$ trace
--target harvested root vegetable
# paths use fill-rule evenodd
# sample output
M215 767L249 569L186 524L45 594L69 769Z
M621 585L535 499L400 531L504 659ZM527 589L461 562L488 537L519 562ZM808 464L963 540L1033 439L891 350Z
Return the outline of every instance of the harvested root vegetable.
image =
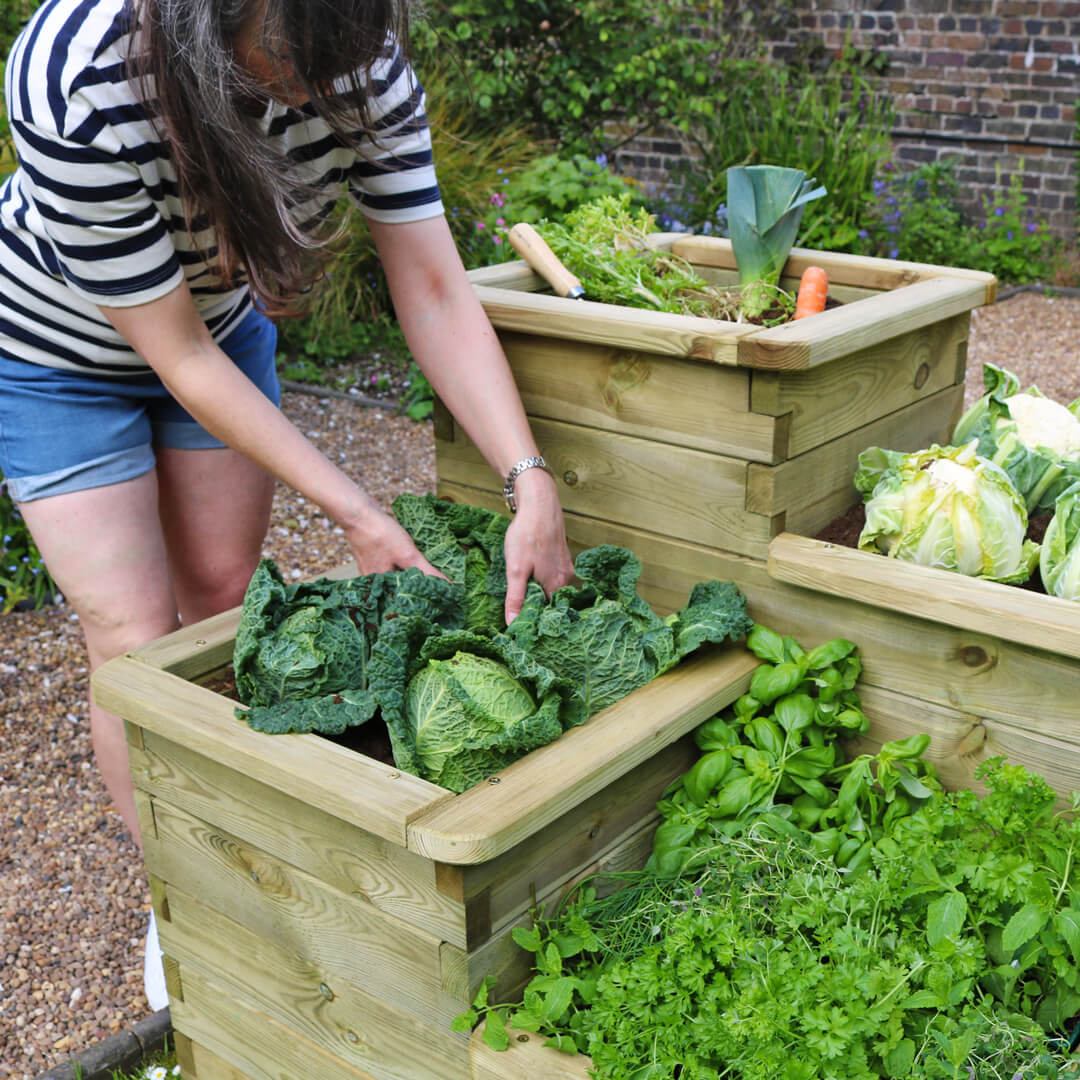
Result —
M825 309L828 291L828 279L826 271L822 268L817 266L809 266L804 272L800 280L793 319L798 319L821 312Z

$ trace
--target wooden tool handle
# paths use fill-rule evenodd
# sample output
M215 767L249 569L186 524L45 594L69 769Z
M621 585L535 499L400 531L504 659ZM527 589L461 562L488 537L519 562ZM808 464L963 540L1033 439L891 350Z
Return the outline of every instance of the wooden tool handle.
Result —
M531 268L543 277L559 296L579 299L584 297L584 290L580 282L561 262L546 242L532 226L526 223L518 223L509 230L508 237L513 248Z

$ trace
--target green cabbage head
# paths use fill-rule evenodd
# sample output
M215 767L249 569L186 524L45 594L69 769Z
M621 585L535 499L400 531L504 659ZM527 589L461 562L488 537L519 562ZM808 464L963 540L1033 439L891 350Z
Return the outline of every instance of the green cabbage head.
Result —
M415 757L421 777L454 791L461 791L512 762L524 752L557 736L562 730L554 715L546 723L540 722L540 738L532 730L538 719L538 703L530 689L499 660L460 650L447 659L431 659L413 675L406 688L404 708L406 721L414 740Z
M986 393L962 415L953 433L953 444L962 445L973 439L978 440L978 453L1004 468L1024 501L1027 511L1052 510L1057 496L1080 477L1080 398L1066 406L1046 397L1034 386L1021 392L1019 379L1008 370L985 363L983 375Z
M866 501L866 522L859 539L859 549L879 551L900 560L1002 582L1019 583L1030 578L1039 556L1039 546L1026 539L1028 521L1024 503L1003 469L976 454L976 440L962 447L934 447L910 454L874 448L862 452L854 482Z
M1076 483L1064 491L1057 499L1054 514L1046 530L1040 554L1040 574L1046 592L1050 595L1073 601L1080 601L1080 483Z

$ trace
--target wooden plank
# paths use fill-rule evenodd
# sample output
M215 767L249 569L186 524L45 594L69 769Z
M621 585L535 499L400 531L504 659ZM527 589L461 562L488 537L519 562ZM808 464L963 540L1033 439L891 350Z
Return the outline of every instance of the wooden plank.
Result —
M985 785L974 777L977 766L990 757L1001 756L1045 778L1060 795L1058 806L1064 810L1069 804L1066 793L1080 790L1080 731L1065 732L1058 738L935 703L917 701L907 694L861 684L857 687L871 725L868 734L853 741L849 753L876 752L882 742L924 733L931 734L931 743L925 756L934 766L943 784L950 789L970 788L985 793Z
M947 443L962 408L964 393L963 385L956 385L940 391L935 395L892 413L816 448L775 466L751 464L748 471L746 510L767 516L784 513L786 529L793 533L816 533L861 500L853 481L859 454L869 446L880 446L903 451L914 451L937 442Z
M148 664L187 679L196 679L232 662L234 641L241 610L239 605L188 627L184 627L133 650L130 654ZM330 571L311 576L305 580L323 578L339 579L354 576L357 572L355 563L347 563Z
M619 847L627 834L656 819L656 803L669 783L689 769L700 753L690 738L686 736L662 750L556 820L552 824L499 857L481 864L461 868L462 900L468 905L472 930L467 948L472 950L526 912L537 896L552 888L559 888L610 857L612 850Z
M203 989L215 984L221 989L212 1019L225 1039L235 1035L246 1041L259 1033L246 1027L255 1018L293 1036L317 1052L334 1072L318 1075L351 1076L353 1070L384 1080L413 1080L418 1077L444 1078L458 1075L468 1056L468 1038L451 1031L439 1018L402 1009L387 1002L381 992L386 970L370 968L358 984L271 939L263 938L182 890L170 885L171 922L161 927L163 946L180 961L186 995L181 1011L203 1009ZM295 1075L316 1075L309 1070ZM356 947L351 941L343 949Z
M408 818L418 812L452 796L445 790L315 735L268 735L255 731L234 717L234 701L129 656L121 656L99 667L91 679L96 703L140 727L159 734L206 757L226 761L239 772L393 842L404 845Z
M911 330L968 312L985 301L985 284L962 277L935 277L889 292L827 310L810 318L789 323L742 338L738 345L738 364L746 366L772 369L801 370L839 359Z
M787 456L787 421L750 412L750 373L745 370L686 362L682 360L597 345L505 332L499 338L510 362L520 394L530 417L556 420L760 462L775 462Z
M741 338L758 333L759 327L716 320L524 292L518 292L476 285L474 291L495 329L529 333L566 340L588 342L721 364L735 364L738 360L737 344Z
M401 847L256 780L215 759L200 755L155 733L146 732L142 750L128 746L131 769L137 788L311 875L333 887L415 927L466 948L464 905L444 895L437 886L435 864Z
M384 1001L409 1013L430 1018L433 1024L448 1023L461 1009L461 1001L449 997L442 989L442 940L390 916L358 897L351 896L170 805L155 801L158 838L145 845L147 870L168 882L169 916L174 922L178 919L176 885L199 899L204 906L239 923L259 937L352 985L365 986L374 978ZM164 928L160 929L164 949L183 963L185 957L173 953ZM183 994L187 995L187 974L183 974Z
M838 596L848 596L887 611L900 611L943 624L986 634L1080 660L1080 612L1074 603L1021 588L973 578L943 570L919 566L871 553L784 533L769 546L768 571L775 579Z
M751 373L750 408L753 412L789 417L788 457L794 457L947 388L964 382L970 316L963 314L905 333L806 372L755 371Z
M378 1076L350 1065L286 1027L229 996L229 990L219 981L192 974L192 1000L171 1005L170 1015L174 1030L190 1039L196 1068L207 1062L222 1061L244 1080L282 1080L295 1077L318 1077L322 1080L384 1080ZM221 1023L222 1007L227 1009L231 1021L227 1026ZM196 1047L209 1051L213 1058L205 1057ZM210 1080L223 1080L211 1071ZM196 1080L204 1080L200 1071ZM225 1080L232 1080L226 1071Z
M893 290L924 280L943 277L953 277L979 282L984 288L984 303L992 303L996 297L997 278L988 273L975 270L855 255L845 253L820 251L793 247L784 268L784 275L798 279L809 265L820 266L826 270L831 283L859 286L880 291ZM702 266L712 266L732 270L736 266L730 239L691 235L677 238L670 247L673 253Z
M783 530L783 520L746 512L747 461L537 418L531 425L537 440L558 481L560 500L565 510L633 527L663 529L674 536L764 558L769 539ZM439 480L476 488L501 487L501 483L462 430L455 427L455 442L436 441Z
M491 993L495 1000L515 1000L533 973L533 956L514 943L512 932L515 927L529 928L533 921L533 911L521 914L484 944L468 953L455 956L447 964L448 973L458 991L471 1001L486 977L493 976L496 981ZM595 874L609 875L642 868L652 851L654 834L659 821L658 813L627 834L599 859L574 878L537 893L534 910L549 914L555 911L579 880ZM610 894L613 888L610 882L597 881L596 885L600 895Z
M220 1057L201 1045L192 1041L178 1032L174 1032L174 1036L177 1040L178 1058L185 1080L192 1077L196 1080L254 1080L246 1073L242 1072ZM188 1048L182 1059L179 1053L180 1038L186 1042Z
M510 1048L505 1051L494 1051L483 1042L483 1025L474 1032L470 1045L471 1071L472 1080L589 1080L592 1063L591 1058L578 1054L570 1054L544 1046L545 1036L509 1028Z
M558 740L527 755L497 774L498 785L480 784L445 804L415 818L409 828L409 849L447 863L473 863L495 858L529 837L704 721L746 691L751 673L758 661L739 645L703 649L678 666L561 736Z

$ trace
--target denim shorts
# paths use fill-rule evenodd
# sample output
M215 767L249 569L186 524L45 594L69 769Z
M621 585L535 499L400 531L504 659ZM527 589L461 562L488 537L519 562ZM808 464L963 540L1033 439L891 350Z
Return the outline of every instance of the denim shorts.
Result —
M108 376L47 367L0 355L0 473L13 500L20 502L97 487L135 478L155 467L153 445L183 449L210 449L224 446L175 401L153 371L131 376ZM275 366L276 327L254 307L219 345L230 358L275 405L280 404L281 393Z

